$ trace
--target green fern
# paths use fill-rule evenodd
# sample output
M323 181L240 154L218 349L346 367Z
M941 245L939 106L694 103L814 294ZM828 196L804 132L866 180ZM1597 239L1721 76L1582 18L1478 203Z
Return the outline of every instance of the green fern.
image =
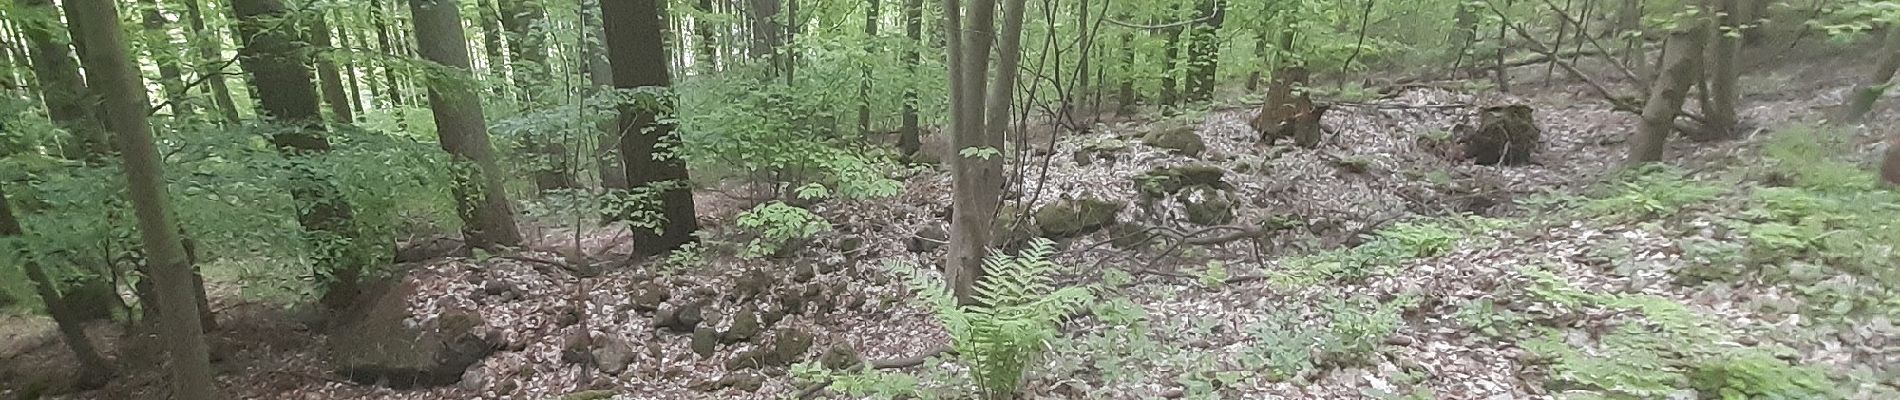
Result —
M940 281L929 278L912 267L899 265L893 267L932 309L950 334L959 361L969 368L973 382L987 399L1007 398L1016 392L1026 374L1059 335L1058 323L1065 315L1085 307L1093 301L1093 293L1081 287L1056 287L1053 275L1059 266L1048 259L1054 253L1053 242L1037 238L1016 256L997 254L987 259L984 266L986 277L975 285L974 305L960 305Z

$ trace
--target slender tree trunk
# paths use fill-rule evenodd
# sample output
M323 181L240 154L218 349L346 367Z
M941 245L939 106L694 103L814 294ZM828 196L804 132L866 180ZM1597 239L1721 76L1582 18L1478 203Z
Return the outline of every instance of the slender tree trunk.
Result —
M1736 108L1740 96L1738 86L1739 74L1739 61L1741 28L1737 13L1742 11L1738 0L1712 0L1711 10L1715 11L1716 27L1709 30L1711 36L1707 76L1709 102L1703 104L1703 113L1706 124L1697 138L1705 140L1725 140L1734 138L1738 117Z
M1680 113L1688 91L1697 80L1698 63L1701 58L1705 39L1707 39L1706 24L1690 23L1694 26L1683 27L1669 36L1658 78L1651 86L1649 97L1642 114L1642 123L1630 143L1630 153L1626 163L1630 165L1662 161L1667 138L1674 129L1674 121Z
M583 33L597 40L584 41L584 56L588 64L588 77L593 88L589 93L595 95L613 90L614 86L613 69L604 46L604 32L602 28L600 4L600 0L589 0L582 3L585 11L582 18ZM622 137L618 122L612 119L604 119L596 124L596 129L601 135L594 153L596 168L600 177L602 188L612 190L626 190L630 188L627 179L626 170L620 161L619 148Z
M233 0L233 9L238 19L236 32L245 40L239 54L241 66L252 75L262 113L287 127L275 130L271 140L280 153L293 160L304 160L331 150L325 135L318 98L310 71L303 61L300 40L305 33L292 29L296 24L272 24L290 16L281 0ZM366 260L373 258L356 256L358 249L377 247L368 243L347 243L367 238L357 237L352 227L353 210L333 183L318 170L307 167L293 167L294 176L290 194L299 205L299 222L309 239L317 244L316 269L331 274L333 281L323 300L326 305L339 308L355 301Z
M858 126L860 134L868 136L871 132L871 105L873 70L868 64L862 68L859 95ZM868 54L876 54L878 46L877 42L879 11L879 0L866 0L867 7L864 30L866 41L866 50Z
M329 107L334 122L340 124L350 124L355 122L342 76L333 57L327 54L334 51L328 24L325 17L320 14L314 17L308 30L307 40L314 46L317 53L315 63L319 79L322 98Z
M1117 99L1117 115L1132 115L1136 110L1137 101L1135 89L1135 78L1132 72L1135 68L1137 54L1134 45L1135 33L1131 30L1125 32L1120 35L1123 75L1119 85Z
M1622 57L1624 64L1639 76L1647 76L1648 63L1643 48L1643 30L1644 2L1640 0L1623 0L1616 13L1616 32L1623 37L1623 53Z
M368 110L363 101L362 89L358 81L356 56L352 53L357 49L361 48L349 33L350 29L345 25L334 30L339 43L346 47L352 47L350 56L341 67L341 77L347 85L350 96L350 105L355 114L360 114Z
M1183 28L1176 26L1164 29L1166 40L1161 68L1160 104L1165 113L1171 114L1180 101L1180 92L1177 65L1181 46L1180 39L1183 32Z
M400 55L400 44L392 36L390 27L393 23L388 16L388 11L384 6L381 0L369 0L372 23L376 26L376 36L382 53L386 55ZM388 105L393 108L404 106L402 86L399 81L397 69L385 60L383 67ZM401 112L395 113L400 118Z
M671 75L667 68L664 2L657 0L615 0L602 2L606 43L616 87L623 89L658 89L660 98L643 106L623 108L619 124L624 135L619 144L629 183L636 190L655 191L663 221L660 229L634 228L632 239L635 252L640 255L655 255L670 251L695 240L694 234L698 229L690 183L685 163L675 154L663 154L662 150L679 148L680 139L671 118L676 98L671 93Z
M21 249L4 249L10 252L19 251L18 259L23 260L22 267L55 324L62 339L75 357L79 367L80 387L85 389L98 388L117 375L113 367L96 349L84 330L84 320L66 307L67 303L57 291L55 282L49 278L42 267ZM12 210L4 192L0 189L0 238L23 237L24 231Z
M138 229L160 293L160 306L170 315L196 315L200 313L192 295L191 269L171 216L162 168L146 115L148 107L143 80L129 54L119 24L119 14L113 0L65 0L64 4L81 40L89 44L82 54L94 87L103 99L105 113L112 116L106 123L118 140ZM167 318L160 322L170 361L166 368L170 373L171 398L182 400L217 400L202 324L197 318Z
M715 13L712 0L699 0L696 8L702 15L693 19L693 25L698 41L698 55L697 64L706 72L718 71L717 53L718 54L716 35L718 30L711 19L706 17Z
M439 64L458 76L433 76L428 93L442 148L453 158L454 195L464 226L464 237L471 247L493 249L499 246L518 246L522 239L514 220L514 212L503 189L500 169L494 159L478 92L459 81L474 78L469 72L470 58L465 45L459 12L453 0L410 0L419 51L424 59Z
M484 59L484 66L489 75L501 79L500 82L508 82L507 60L504 54L505 47L500 19L496 6L495 0L478 0L477 5L483 39ZM506 95L508 85L495 85L491 89L494 94L501 95Z
M221 33L206 26L201 7L200 0L183 0L186 10L185 14L194 39L200 65L198 69L201 74L207 75L206 82L221 117L228 123L237 123L240 118L225 75L226 65L223 55Z
M144 30L143 38L149 56L160 72L160 83L174 118L188 117L194 113L179 62L181 56L174 52L176 48L171 41L167 26L171 22L164 16L155 0L139 0L143 10L142 26Z
M780 0L749 0L752 17L752 55L755 59L764 58L769 60L768 79L775 78L785 73L788 66L785 60L784 48L786 25L780 14Z
M921 130L918 112L919 93L915 87L909 87L904 93L904 103L902 107L902 127L899 133L898 146L899 152L907 157L917 154L921 146ZM920 51L925 45L922 39L922 18L923 0L905 0L904 12L906 35L909 41L903 60L907 71L914 76L918 71L921 60Z
M103 123L97 107L99 100L80 73L79 63L74 59L67 43L58 40L60 36L50 30L57 25L41 24L25 24L23 33L30 45L32 69L40 84L40 94L52 121L72 135L72 144L62 147L62 153L67 159L97 161L111 154L113 144ZM18 3L21 12L42 12L46 15L57 15L50 0L23 0ZM71 16L67 17L74 22L70 27L72 37L81 38L79 27L84 24Z
M1850 92L1847 102L1843 105L1841 113L1837 119L1845 123L1859 123L1872 111L1876 102L1892 86L1889 82L1900 68L1900 23L1890 27L1885 37L1879 60L1873 74L1868 81L1857 86Z
M545 20L545 12L538 2L533 0L499 0L500 22L506 32L510 50L510 65L515 85L519 92L517 96L523 105L532 105L536 100L530 86L542 82L545 78L547 55L545 30L537 27Z
M955 0L946 0L946 32L951 35L963 34L950 45L953 98L951 166L953 185L953 208L945 276L951 291L961 304L974 303L975 285L983 276L982 263L991 244L1003 186L1002 164L1005 139L1001 132L1008 127L1010 100L1014 92L1014 78L1020 58L1019 48L1023 0L1007 0L1001 33L995 27L996 0L971 0L966 10ZM989 80L989 56L992 45L998 45L997 80ZM992 43L992 37L1000 37L1001 44ZM962 155L967 151L989 155Z
M1202 102L1211 100L1215 86L1220 44L1218 34L1224 21L1225 0L1202 0L1199 15L1213 15L1207 21L1196 24L1190 39L1188 61L1190 72L1187 84L1187 101L1192 102Z

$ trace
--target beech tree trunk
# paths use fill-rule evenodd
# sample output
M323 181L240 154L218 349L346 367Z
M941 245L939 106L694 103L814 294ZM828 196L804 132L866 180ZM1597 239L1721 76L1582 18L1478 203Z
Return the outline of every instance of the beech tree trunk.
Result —
M1705 31L1706 24L1693 23L1670 34L1658 77L1651 85L1649 97L1642 112L1642 123L1630 142L1630 152L1625 164L1630 165L1662 161L1667 138L1675 128L1674 120L1680 113L1688 92L1697 79L1698 64L1702 57L1704 42L1708 36Z
M1190 38L1188 61L1189 70L1187 86L1186 100L1190 102L1201 102L1211 100L1215 87L1220 44L1218 34L1223 24L1226 4L1225 0L1202 0L1198 15L1212 15L1209 19L1196 25Z
M146 99L144 82L130 56L119 23L119 14L113 0L65 0L64 4L80 38L88 44L82 54L94 87L103 99L104 112L112 117L105 123L118 139L139 233L153 270L153 279L160 293L160 307L169 315L199 315L198 305L193 299L192 273L172 217L160 160L146 115L149 104ZM166 318L161 321L161 335L171 361L165 367L170 373L171 398L181 400L217 400L202 323L197 318Z
M388 12L381 0L369 0L370 15L371 21L375 25L377 40L382 54L389 55L398 55L401 44L392 37ZM398 72L389 62L385 61L383 67L385 88L383 92L387 98L387 103L391 108L404 106L403 90L398 77ZM400 119L401 112L396 113Z
M712 0L699 0L696 9L703 15L693 20L694 31L697 37L698 58L696 62L702 71L711 72L718 70L717 54L718 55L716 35L718 30L711 19L703 16L716 13Z
M975 285L983 276L982 263L991 245L1004 182L1003 163L1006 138L1004 133L1010 126L1010 111L1021 56L1020 43L1024 8L1024 0L1004 0L1001 27L995 24L996 0L972 0L966 8L960 0L945 0L945 30L951 39L948 46L952 99L950 163L953 181L953 207L945 274L947 285L961 304L974 304ZM996 77L992 81L988 76L992 44L996 50Z
M199 73L209 75L205 79L219 113L226 123L237 123L240 118L238 110L229 88L225 74L226 66L222 48L222 40L220 32L210 29L206 26L201 7L200 0L183 0L186 10L185 15L198 53Z
M355 119L341 74L335 61L326 53L333 50L329 27L325 17L319 13L311 22L307 39L316 48L315 63L320 83L322 97L329 108L334 122L340 124L353 124Z
M1900 68L1900 23L1888 29L1879 59L1873 74L1866 82L1856 86L1850 93L1838 119L1845 123L1857 123L1863 120L1867 114L1871 112L1876 102L1891 86L1889 82Z
M84 319L67 308L67 302L57 291L56 283L48 277L41 265L24 253L24 249L0 249L11 252L18 252L18 258L24 261L21 266L50 316L55 322L57 330L68 349L72 352L79 367L79 388L88 389L100 387L117 375L115 369L97 350L85 332ZM0 238L19 237L26 234L12 210L4 192L0 189Z
M1710 32L1708 69L1706 75L1709 92L1709 102L1702 105L1705 124L1696 138L1702 140L1725 140L1734 138L1738 117L1736 107L1739 100L1738 82L1739 78L1739 56L1741 28L1738 13L1742 11L1738 0L1711 0L1713 4L1709 9L1715 11L1716 26Z
M97 106L99 100L80 73L79 63L74 59L67 43L59 40L60 36L51 30L55 25L39 24L25 24L22 28L31 48L30 62L41 87L40 94L52 121L72 135L72 145L62 146L62 153L67 159L97 161L111 154L113 145L103 124ZM23 12L42 12L46 15L57 16L50 0L23 0L18 3ZM79 23L72 15L67 17L75 22L68 27L73 38L80 38Z
M868 136L871 132L871 103L873 68L868 64L862 68L859 95L858 126L860 134ZM878 32L879 0L866 0L867 4L865 23L863 29L866 39L866 50L868 54L876 54L878 48L876 40Z
M1164 29L1166 40L1162 59L1161 72L1160 105L1165 113L1172 114L1180 99L1177 65L1180 51L1180 38L1183 32L1183 28L1175 26Z
M622 89L656 90L657 101L650 102L651 106L631 106L623 108L619 124L623 137L620 141L621 158L632 190L657 192L651 199L658 201L659 214L665 218L658 229L634 228L632 238L634 250L638 255L649 256L670 251L695 240L694 234L698 229L690 183L685 163L676 155L661 151L679 148L680 140L672 118L675 97L671 92L671 75L668 69L664 3L659 0L611 0L601 3L606 39L615 86Z
M435 76L430 80L428 94L441 146L453 159L453 191L459 215L464 222L465 241L472 247L494 249L498 246L518 246L522 239L514 220L514 212L503 188L501 172L494 159L478 91L461 81L474 79L469 71L470 59L463 37L464 32L456 3L448 0L410 0L419 51L424 59L439 64L456 76Z
M901 114L902 124L899 134L897 146L901 154L907 157L914 155L921 149L921 130L918 112L919 92L913 87L905 90ZM904 13L906 35L909 40L908 46L904 53L903 60L907 71L913 75L917 73L921 60L921 49L925 46L922 35L922 23L923 0L905 0Z
M252 75L262 113L287 127L275 130L271 140L280 153L291 160L303 160L329 151L331 146L325 137L318 97L310 71L303 61L299 40L304 34L293 29L297 24L273 24L290 15L281 0L234 0L232 5L238 19L236 32L245 40L239 54L241 66ZM317 270L330 273L333 281L322 302L333 307L346 306L355 299L368 257L355 256L357 250L375 247L367 243L345 243L357 238L352 227L353 210L328 177L310 167L293 167L295 176L290 190L292 198L299 204L299 223L312 243L318 244L315 262Z
M614 84L613 69L604 46L604 33L600 16L600 0L589 0L581 3L585 10L582 17L582 27L585 35L591 36L596 39L585 41L584 54L588 64L588 77L593 88L589 93L594 95L613 90ZM597 123L596 128L600 135L597 146L594 152L595 167L600 178L602 188L612 190L625 190L630 188L627 179L626 170L621 163L618 150L622 135L619 129L618 121L611 119L604 119Z
M484 68L490 76L500 78L500 82L508 82L507 61L504 52L505 47L500 19L496 6L495 0L478 0L477 5L479 22L482 32L484 55ZM491 89L494 94L501 95L506 94L508 85L496 85Z
M176 48L171 41L171 36L166 26L172 22L165 18L155 0L140 0L143 10L142 26L144 30L143 38L148 55L160 73L160 84L173 117L178 118L188 117L194 112L189 100L189 95L184 81L182 69L179 65L180 55L175 52Z

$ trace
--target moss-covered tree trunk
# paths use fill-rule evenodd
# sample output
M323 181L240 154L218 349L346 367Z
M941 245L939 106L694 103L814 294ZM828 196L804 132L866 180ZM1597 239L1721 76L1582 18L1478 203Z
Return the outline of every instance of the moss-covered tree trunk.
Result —
M694 233L699 230L685 161L669 151L679 148L680 140L672 120L674 102L667 56L664 3L657 0L612 0L601 3L608 51L615 87L622 89L640 89L659 97L654 101L642 102L644 106L624 107L618 124L624 136L620 142L621 159L632 191L652 194L648 196L635 196L652 203L637 206L655 209L663 221L635 221L632 238L634 250L638 255L655 255L670 251L695 240ZM643 222L657 223L652 228L638 226Z
M62 147L61 155L74 160L98 160L110 154L113 144L97 110L98 99L81 74L79 63L74 59L68 43L59 39L61 35L51 30L57 25L43 24L26 24L21 28L31 48L30 62L41 88L40 93L50 119L73 136L72 145ZM21 12L43 13L43 15L58 16L50 0L23 0L18 3ZM79 27L83 21L74 21L69 28L75 38L79 37Z
M21 265L37 294L42 300L47 312L51 316L62 339L74 356L78 364L81 388L87 389L99 387L117 375L115 369L99 352L85 333L84 318L69 310L66 302L58 292L55 282L49 278L40 264L25 253L23 249L0 249L9 252L19 252L18 259L25 261ZM13 212L2 187L0 187L0 238L23 237L25 233L17 217Z
M521 237L514 220L514 211L503 189L500 169L494 159L478 91L464 82L474 79L469 71L470 57L465 46L459 11L452 0L410 0L419 51L424 59L441 65L454 76L434 76L430 82L428 93L442 148L452 156L455 200L462 220L465 239L470 246L484 248L520 245Z
M191 269L172 217L160 160L146 115L149 104L146 99L144 82L130 56L119 23L119 14L113 0L65 0L64 4L80 38L88 44L82 53L92 84L103 100L104 112L112 117L105 123L118 142L139 232L159 293L160 306L169 315L196 315L200 313L192 295ZM161 321L161 335L171 361L165 367L170 373L171 398L181 400L217 400L203 328L197 318L166 318Z
M321 169L310 164L315 156L330 150L310 69L303 61L302 34L294 23L276 24L291 16L281 0L233 0L233 9L238 19L237 31L244 40L240 53L240 63L253 77L261 113L285 126L274 131L271 140L279 152L292 161L290 194L299 205L298 220L308 240L316 246L315 267L332 278L324 299L326 306L345 307L355 299L364 270L375 257L366 256L366 249L377 248L373 243L356 243L368 239L354 233L352 207Z
M1658 77L1651 85L1649 96L1641 116L1641 125L1630 141L1630 151L1625 163L1631 165L1662 161L1667 138L1675 128L1674 120L1679 116L1689 90L1697 80L1698 63L1702 58L1704 42L1708 36L1705 32L1706 23L1685 23L1685 26L1670 35Z
M1846 123L1858 123L1873 109L1875 102L1892 86L1889 82L1900 68L1900 23L1890 28L1884 39L1885 41L1880 51L1880 58L1872 74L1867 81L1857 86L1851 91L1838 119Z

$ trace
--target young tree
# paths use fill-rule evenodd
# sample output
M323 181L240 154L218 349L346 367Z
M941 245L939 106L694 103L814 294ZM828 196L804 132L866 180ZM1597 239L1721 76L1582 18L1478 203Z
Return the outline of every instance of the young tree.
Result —
M1625 163L1631 165L1662 161L1667 137L1676 129L1674 121L1680 114L1688 92L1697 79L1698 64L1702 58L1704 43L1708 36L1705 32L1707 25L1701 21L1685 21L1682 27L1670 35L1657 79L1651 84L1649 97L1642 111L1642 123L1630 142L1630 152Z
M66 158L76 160L97 160L110 154L112 143L97 111L98 100L80 72L79 64L73 57L67 42L60 40L60 35L50 30L59 25L54 23L23 24L24 35L30 43L32 68L41 85L40 93L49 115L53 122L73 135L75 145L62 147L62 153ZM60 18L50 0L20 0L18 4L21 12L53 19ZM74 38L80 37L77 23L68 26Z
M921 61L921 48L925 46L922 34L923 0L905 0L904 13L906 35L909 40L903 56L903 61L907 72L916 75ZM902 122L897 145L900 153L908 157L916 154L921 146L921 132L918 110L919 95L917 90L913 87L905 90L901 118Z
M951 167L953 187L953 206L948 255L945 265L946 282L960 303L974 303L974 287L983 275L982 262L990 246L1004 182L1002 150L1007 142L1003 133L1009 126L1010 111L1021 54L1020 47L1024 0L1004 0L1003 21L999 29L995 27L996 0L971 0L966 7L961 0L945 0L945 24L951 92ZM995 80L989 79L991 45L996 49Z
M1225 20L1226 6L1225 0L1201 0L1198 14L1206 19L1196 24L1189 43L1187 87L1186 100L1192 102L1202 102L1211 100L1215 87L1216 74L1219 61L1220 40L1218 34Z
M868 63L862 67L859 95L858 125L860 134L869 135L871 130L871 107L873 67ZM877 42L879 15L879 0L866 0L867 6L863 30L866 42L866 54L877 54Z
M159 295L160 308L168 315L199 315L198 304L194 301L191 269L171 214L160 160L146 115L149 107L145 94L145 83L128 53L119 22L119 14L114 0L65 0L64 4L80 40L88 44L81 53L91 82L102 98L107 127L117 138L140 235ZM165 318L160 321L162 338L170 358L167 368L171 373L171 398L182 400L217 400L202 324L197 318Z
M595 95L613 90L614 84L613 69L604 46L600 4L600 0L587 0L582 3L583 10L581 23L584 34L591 39L584 41L583 51L586 60L589 83L593 86L589 93ZM602 188L612 190L624 190L629 189L625 168L621 164L618 149L621 138L618 122L609 119L598 122L596 129L601 135L593 155Z
M330 30L325 16L319 14L311 18L311 26L306 30L308 42L313 46L315 51L325 53L316 55L315 63L320 83L321 95L324 101L329 107L334 122L338 124L353 124L355 120L342 76L336 63L328 53L333 51Z
M1708 30L1710 34L1706 77L1709 102L1702 107L1706 123L1698 137L1703 140L1726 140L1734 137L1738 118L1736 106L1740 96L1738 89L1740 52L1742 29L1738 13L1742 12L1741 0L1708 0L1711 4L1706 9L1714 12L1716 26Z
M83 318L67 308L68 302L58 293L55 282L50 279L41 265L22 249L0 249L16 252L14 256L23 261L21 266L55 324L58 332L79 365L79 387L89 389L101 386L117 375L112 366L95 348L85 332ZM24 236L25 232L11 208L4 191L0 189L0 239Z
M459 215L464 222L463 235L471 247L519 246L521 237L514 220L514 211L503 189L501 172L494 159L478 92L470 83L474 76L468 72L470 59L463 37L464 33L456 3L449 0L410 0L419 51L424 59L446 67L429 80L428 95L438 130L441 147L451 155L454 163L454 193Z
M664 220L654 229L635 227L632 239L636 253L640 255L654 255L666 252L693 241L698 227L686 165L672 150L679 148L680 142L672 116L674 104L665 38L665 11L660 0L614 0L601 2L606 44L616 88L644 90L652 99L623 107L619 122L621 161L626 170L629 185L638 193L652 194L644 197L654 202Z
M166 98L166 104L175 118L189 117L193 112L182 70L179 65L180 57L171 41L167 26L171 21L164 16L156 0L141 0L140 4L143 9L143 38L148 55L160 73L160 83Z
M200 74L207 75L204 79L213 96L214 103L226 123L237 123L240 117L224 74L226 64L223 56L221 32L207 27L201 7L200 0L183 0L186 10L186 16L198 55L200 65L196 68Z
M1890 86L1889 82L1900 68L1900 23L1890 28L1885 36L1878 63L1868 81L1858 85L1851 91L1837 119L1841 122L1850 123L1858 123L1873 109L1874 105Z
M384 6L381 0L369 0L369 9L371 22L375 27L378 46L382 54L389 55L399 55L399 47L402 43L395 40L392 35L390 26L393 24L388 16L388 11ZM400 107L404 105L403 92L402 87L399 81L397 70L386 60L383 65L385 88L383 92L386 96L388 106L393 107Z

